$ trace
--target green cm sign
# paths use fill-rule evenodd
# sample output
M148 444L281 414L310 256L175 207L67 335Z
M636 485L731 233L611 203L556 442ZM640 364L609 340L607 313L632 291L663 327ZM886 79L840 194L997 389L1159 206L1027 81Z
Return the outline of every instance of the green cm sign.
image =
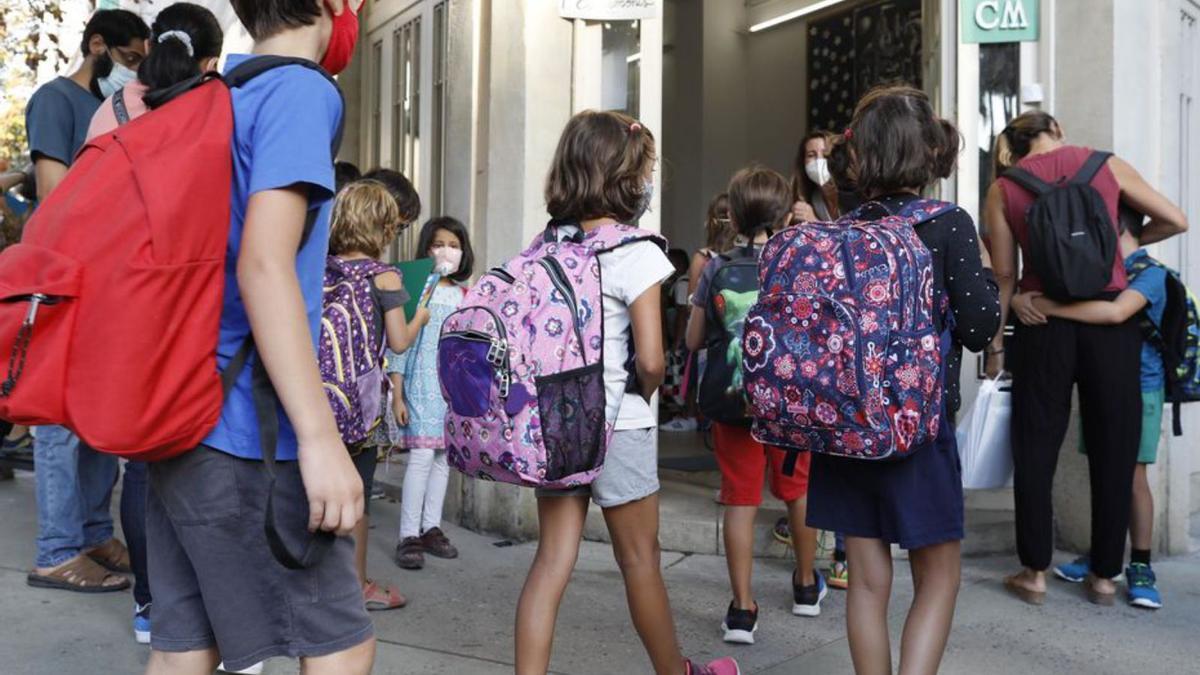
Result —
M961 0L960 8L962 37L963 43L996 43L1034 41L1038 39L1039 0Z

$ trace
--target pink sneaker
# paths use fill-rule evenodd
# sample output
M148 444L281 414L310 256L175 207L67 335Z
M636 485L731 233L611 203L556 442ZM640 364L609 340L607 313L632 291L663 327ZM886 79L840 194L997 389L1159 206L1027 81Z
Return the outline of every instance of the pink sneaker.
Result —
M724 657L711 662L704 666L698 666L688 659L686 662L686 675L740 675L741 671L736 661L732 658L728 657Z

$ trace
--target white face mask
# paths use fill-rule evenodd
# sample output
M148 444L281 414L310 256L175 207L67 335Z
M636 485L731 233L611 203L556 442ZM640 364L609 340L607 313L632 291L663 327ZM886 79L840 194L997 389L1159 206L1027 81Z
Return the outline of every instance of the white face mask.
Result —
M654 184L653 180L645 180L638 206L638 209L633 220L637 221L650 210L654 191Z
M459 271L463 254L462 250L449 247L450 246L443 246L432 249L432 256L435 261L435 270L444 277Z
M135 79L137 75L136 71L130 69L122 64L114 62L111 70L108 76L97 80L98 87L105 98L112 96L115 92L121 89Z
M827 184L831 179L827 158L817 158L809 161L805 165L805 173L811 180L819 186Z

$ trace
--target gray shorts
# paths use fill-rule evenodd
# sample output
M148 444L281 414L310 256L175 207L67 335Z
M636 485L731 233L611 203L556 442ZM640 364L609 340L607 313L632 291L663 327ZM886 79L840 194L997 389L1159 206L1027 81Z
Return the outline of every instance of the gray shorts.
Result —
M359 645L373 635L354 565L352 540L340 537L316 566L305 570L288 570L273 558L264 531L268 480L262 462L241 459L203 446L174 459L150 464L146 522L149 572L153 604L152 648L159 651L180 652L216 648L230 670L243 669L268 658L282 656L296 658L331 654ZM300 550L307 539L308 504L296 461L278 463L274 499L275 517L281 536L292 550Z
M654 494L660 490L657 468L657 430L654 428L615 430L609 444L602 469L593 484L564 490L536 490L536 497L590 496L595 503L603 508L610 508L637 501Z

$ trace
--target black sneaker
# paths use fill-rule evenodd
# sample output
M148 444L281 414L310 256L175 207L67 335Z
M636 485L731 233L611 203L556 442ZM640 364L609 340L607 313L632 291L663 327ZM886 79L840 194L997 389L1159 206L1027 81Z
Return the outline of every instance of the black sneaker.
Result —
M736 608L733 602L731 602L722 625L725 642L750 645L754 643L754 634L757 628L758 607L756 603L753 610L745 610Z
M820 571L814 570L815 583L808 586L803 586L798 583L796 573L793 574L793 595L794 599L793 614L797 616L816 617L820 615L820 603L826 596L828 592L828 587L824 578Z

